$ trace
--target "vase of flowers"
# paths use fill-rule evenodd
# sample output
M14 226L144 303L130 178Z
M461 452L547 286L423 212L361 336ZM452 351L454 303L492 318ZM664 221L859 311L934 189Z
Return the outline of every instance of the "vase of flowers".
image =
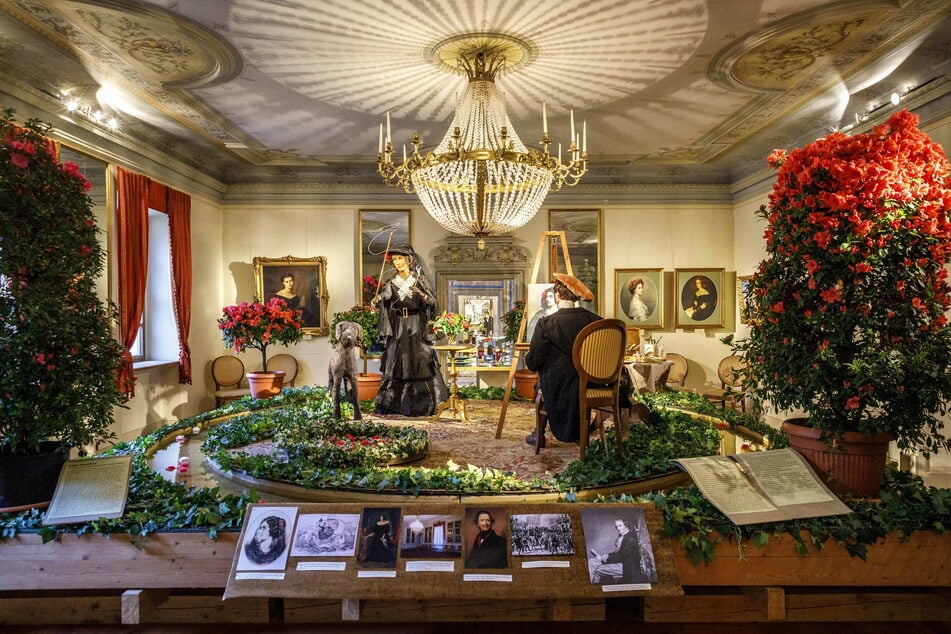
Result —
M246 349L258 349L262 356L262 372L248 372L247 376L251 393L254 398L270 398L281 392L284 372L267 372L267 349L270 344L288 345L300 342L303 338L302 323L302 310L288 309L286 301L276 297L265 303L256 302L223 307L223 315L218 321L225 345L239 353Z
M433 322L433 331L437 338L443 337L447 337L449 341L460 344L464 343L465 339L469 332L473 330L472 325L462 314L447 311L443 311Z
M765 235L767 255L750 282L754 316L748 337L734 344L734 350L745 355L748 365L742 373L751 392L779 410L799 410L806 414L801 423L814 447L800 450L834 490L866 496L878 495L888 447L864 451L874 465L853 469L876 474L874 482L849 482L851 466L862 455L843 449L850 435L897 441L899 449L925 453L951 448L951 441L941 434L951 385L947 362L951 352L951 334L945 312L951 305L946 266L951 248L951 232L947 212L951 196L948 161L943 151L917 128L917 117L904 110L867 133L851 136L836 132L790 154L774 151L768 162L780 170L768 203L759 212L768 224ZM827 461L843 456L848 464L833 467Z

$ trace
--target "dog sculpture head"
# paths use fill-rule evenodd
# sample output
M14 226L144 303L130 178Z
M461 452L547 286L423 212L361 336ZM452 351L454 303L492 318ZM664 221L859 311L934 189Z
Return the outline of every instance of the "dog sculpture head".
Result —
M350 348L361 345L363 338L363 329L361 325L354 322L346 321L342 321L337 323L335 334L340 345L344 348Z

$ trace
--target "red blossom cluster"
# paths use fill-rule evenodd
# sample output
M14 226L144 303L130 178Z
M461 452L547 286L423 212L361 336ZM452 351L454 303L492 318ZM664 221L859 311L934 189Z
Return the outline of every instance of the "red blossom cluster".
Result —
M767 162L779 170L776 183L760 215L769 223L765 232L767 258L761 262L751 282L755 316L748 337L733 346L750 361L748 378L757 394L779 408L800 408L833 432L875 427L884 414L894 418L900 440L927 446L930 440L915 430L941 410L951 384L943 369L951 349L951 335L945 313L951 306L946 264L951 256L951 166L942 148L917 128L918 117L903 110L867 133L850 136L837 132L790 152L775 150Z
M256 302L251 303L245 302L223 308L223 315L218 321L218 326L222 333L225 345L232 348L238 353L249 348L261 350L266 369L266 347L273 342L285 345L298 342L302 339L302 310L288 309L286 301L276 297L266 303Z
M324 439L324 442L346 450L350 450L362 447L381 447L387 445L389 440L379 435L365 436L358 436L348 433L341 437L331 436Z

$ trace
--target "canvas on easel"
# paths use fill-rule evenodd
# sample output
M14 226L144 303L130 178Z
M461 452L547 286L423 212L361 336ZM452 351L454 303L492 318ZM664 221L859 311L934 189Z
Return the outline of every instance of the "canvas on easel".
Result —
M549 251L548 256L553 268L552 273L558 272L557 268L559 260L557 256L560 246L562 259L565 264L567 274L573 275L572 267L568 251L567 243L564 231L546 231L541 234L536 252L535 260L528 286L529 289L535 289L539 292L544 291L550 284L538 283L538 277L547 242ZM530 338L526 336L528 326L536 311L526 309L522 316L516 340L514 344L511 364L505 384L502 405L495 438L501 438L502 429L504 424L515 374L522 356L529 348Z

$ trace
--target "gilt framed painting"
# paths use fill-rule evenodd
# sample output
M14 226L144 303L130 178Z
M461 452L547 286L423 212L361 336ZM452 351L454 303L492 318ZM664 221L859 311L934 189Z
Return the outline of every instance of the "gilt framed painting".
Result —
M724 269L675 269L675 285L677 290L676 328L723 328Z
M615 317L630 325L645 329L659 329L664 327L664 310L665 302L663 268L649 268L647 269L615 269Z
M255 297L265 302L275 297L282 299L292 308L301 310L305 334L325 336L329 334L328 308L329 298L326 281L326 270L327 262L324 256L301 258L288 255L280 258L255 257L252 261L255 278Z

